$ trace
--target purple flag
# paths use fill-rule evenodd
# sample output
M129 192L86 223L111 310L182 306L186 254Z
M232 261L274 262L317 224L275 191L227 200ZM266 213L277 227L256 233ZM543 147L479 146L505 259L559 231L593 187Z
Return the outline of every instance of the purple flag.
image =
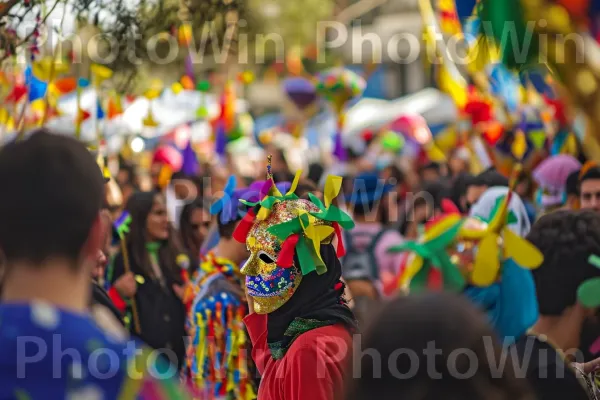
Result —
M224 122L221 118L216 124L215 141L215 151L218 156L223 157L225 153L227 141Z
M187 145L182 152L182 157L183 159L181 171L186 175L191 176L198 174L199 164L196 154L193 149L191 143L191 139Z

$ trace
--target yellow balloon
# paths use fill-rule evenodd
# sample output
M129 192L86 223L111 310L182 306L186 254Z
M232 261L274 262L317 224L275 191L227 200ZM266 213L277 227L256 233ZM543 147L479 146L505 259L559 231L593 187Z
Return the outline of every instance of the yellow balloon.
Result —
M176 82L171 85L171 90L174 92L172 93L178 94L184 89L182 84L178 82Z
M161 92L153 89L150 89L146 91L144 95L147 99L152 100L157 98L160 96Z

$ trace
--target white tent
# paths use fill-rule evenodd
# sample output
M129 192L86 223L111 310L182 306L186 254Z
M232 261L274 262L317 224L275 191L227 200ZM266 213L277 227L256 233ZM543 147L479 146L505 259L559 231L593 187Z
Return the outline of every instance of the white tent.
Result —
M421 114L430 125L437 125L450 123L456 120L458 113L456 106L451 98L438 90L433 88L428 88L416 93L391 101L386 101L370 99L365 99L356 104L353 108L349 110L347 116L345 134L351 136L355 135L366 129L378 129L392 122L399 117L405 114Z

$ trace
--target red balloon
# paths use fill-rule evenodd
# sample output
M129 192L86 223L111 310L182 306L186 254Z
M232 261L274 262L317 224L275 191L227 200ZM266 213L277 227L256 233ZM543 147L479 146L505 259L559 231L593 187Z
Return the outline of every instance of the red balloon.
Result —
M152 161L152 164L161 164L166 165L170 167L172 171L178 171L181 169L183 162L183 156L178 150L171 146L167 145L162 145L157 148L154 154Z

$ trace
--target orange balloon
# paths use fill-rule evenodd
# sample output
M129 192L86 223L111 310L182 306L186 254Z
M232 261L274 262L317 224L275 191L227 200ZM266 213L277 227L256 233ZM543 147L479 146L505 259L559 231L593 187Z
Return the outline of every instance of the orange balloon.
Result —
M180 81L181 84L185 90L194 90L195 86L193 81L192 80L189 76L186 75L182 77Z
M58 90L61 94L66 94L71 92L75 90L77 86L77 80L73 77L68 77L66 78L62 78L57 80L53 82L54 85Z
M483 135L490 145L495 145L501 137L504 131L504 127L501 123L494 121L490 121L485 124L484 131Z

